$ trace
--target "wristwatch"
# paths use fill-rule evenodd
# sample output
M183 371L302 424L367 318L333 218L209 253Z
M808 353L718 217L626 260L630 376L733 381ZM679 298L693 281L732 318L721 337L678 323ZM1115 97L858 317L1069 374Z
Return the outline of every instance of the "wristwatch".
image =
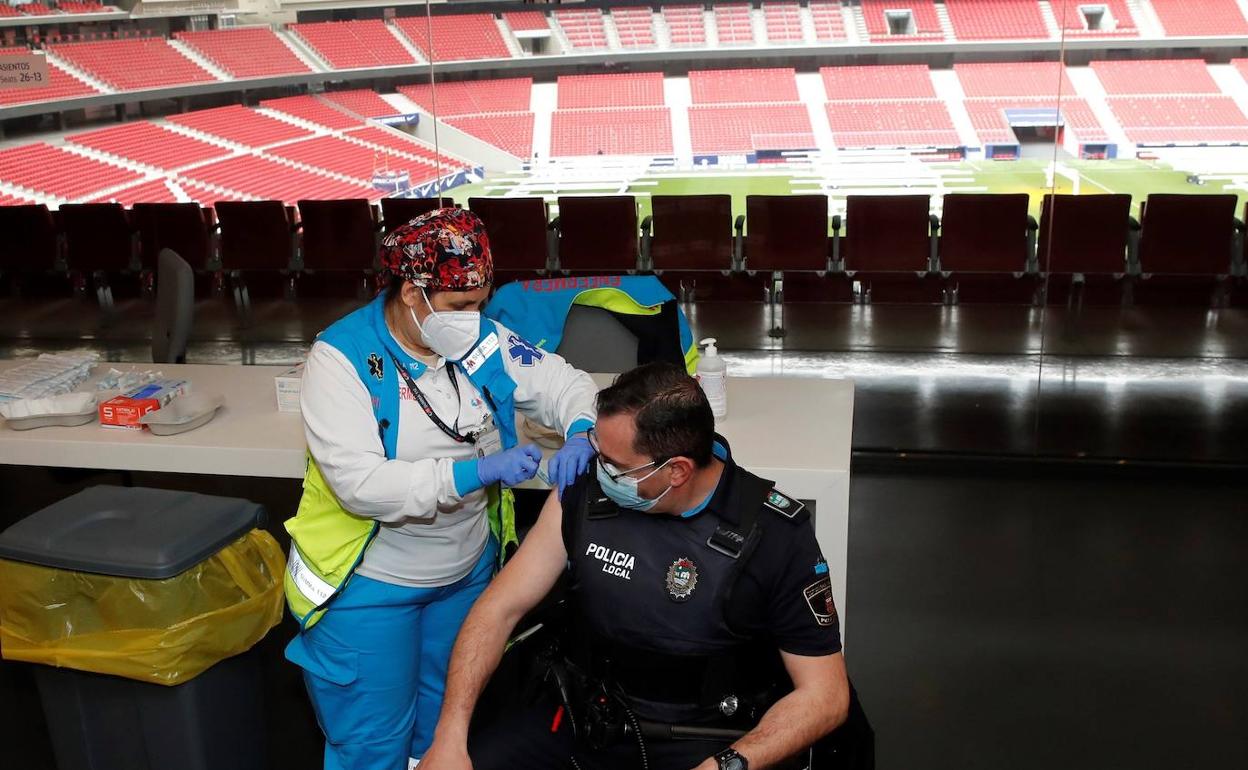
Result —
M745 757L732 748L727 748L714 755L714 759L716 760L719 770L748 770L748 762Z

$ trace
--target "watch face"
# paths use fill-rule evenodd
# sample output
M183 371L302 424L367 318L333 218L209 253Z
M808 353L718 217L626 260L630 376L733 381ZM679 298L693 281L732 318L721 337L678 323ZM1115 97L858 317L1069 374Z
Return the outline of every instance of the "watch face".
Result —
M744 757L731 748L716 755L719 770L747 770L748 766Z

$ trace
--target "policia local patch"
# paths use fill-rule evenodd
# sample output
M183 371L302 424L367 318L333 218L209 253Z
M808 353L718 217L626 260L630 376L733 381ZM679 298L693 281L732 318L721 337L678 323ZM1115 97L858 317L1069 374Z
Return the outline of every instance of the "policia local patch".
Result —
M824 575L808 586L803 591L804 598L818 625L823 626L831 626L838 620L829 576Z

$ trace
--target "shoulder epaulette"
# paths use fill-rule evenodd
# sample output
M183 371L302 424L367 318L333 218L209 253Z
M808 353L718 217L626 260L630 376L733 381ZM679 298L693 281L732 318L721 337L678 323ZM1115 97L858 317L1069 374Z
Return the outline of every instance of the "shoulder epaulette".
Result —
M805 504L798 500L773 489L768 495L764 502L765 507L779 514L785 518L794 521L804 518L802 514L807 513Z

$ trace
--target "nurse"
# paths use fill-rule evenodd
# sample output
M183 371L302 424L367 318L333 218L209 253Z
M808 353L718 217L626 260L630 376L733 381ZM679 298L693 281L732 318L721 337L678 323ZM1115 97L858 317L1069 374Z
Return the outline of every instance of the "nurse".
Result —
M293 540L285 583L288 605L302 628L285 653L300 668L326 740L325 770L403 770L427 751L440 710L451 648L466 614L500 564L500 552L516 542L510 489L536 475L541 456L536 446L517 442L515 412L560 430L568 440L549 465L551 482L563 488L584 472L593 453L584 433L594 423L596 387L588 375L479 314L491 291L493 264L483 223L469 211L441 208L396 229L382 241L380 293L370 304L330 325L311 347L304 375L301 404L309 452L302 499L296 516L285 524Z

